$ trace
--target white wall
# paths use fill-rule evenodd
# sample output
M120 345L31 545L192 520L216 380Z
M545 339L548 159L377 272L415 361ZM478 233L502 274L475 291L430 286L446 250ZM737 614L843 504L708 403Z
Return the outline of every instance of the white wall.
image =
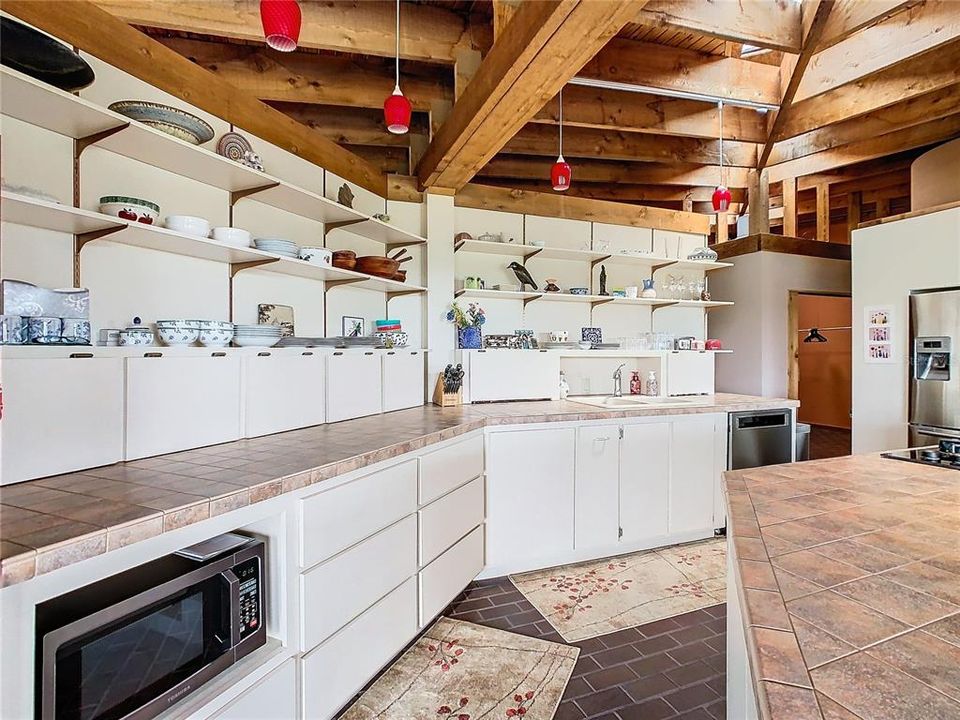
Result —
M788 299L790 290L850 292L850 263L846 261L763 251L732 257L734 267L711 273L710 288L715 298L735 301L735 306L711 311L708 317L709 337L721 339L725 349L734 350L733 354L718 355L716 385L718 391L750 394L771 397L786 397L788 390L787 376L788 360Z
M852 236L853 273L853 452L862 453L905 447L908 441L907 434L909 368L909 290L956 286L960 285L960 207L943 211L855 230ZM873 305L888 305L893 307L893 343L896 350L895 363L875 364L864 362L863 308Z
M960 200L960 137L934 148L917 158L911 165L911 210L921 210Z

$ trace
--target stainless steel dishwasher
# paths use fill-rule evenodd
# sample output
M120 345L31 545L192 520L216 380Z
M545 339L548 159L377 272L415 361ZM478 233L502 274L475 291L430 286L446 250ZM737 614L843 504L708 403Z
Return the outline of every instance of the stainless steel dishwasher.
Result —
M730 413L728 431L728 469L733 470L785 463L793 461L794 443L794 431L792 413L791 409L775 409L770 410Z

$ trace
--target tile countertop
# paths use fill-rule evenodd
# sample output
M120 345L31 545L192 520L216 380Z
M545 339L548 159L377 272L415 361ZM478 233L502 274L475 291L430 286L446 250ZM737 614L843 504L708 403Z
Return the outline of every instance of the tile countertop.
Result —
M798 406L796 401L717 393L703 406L675 408L600 409L568 401L495 403L441 409L431 405L128 462L0 487L0 587L11 585L64 566L148 538L434 444L491 425L586 420L731 411Z
M729 534L733 542L742 613L761 717L769 720L960 719L960 472L867 455L725 473Z

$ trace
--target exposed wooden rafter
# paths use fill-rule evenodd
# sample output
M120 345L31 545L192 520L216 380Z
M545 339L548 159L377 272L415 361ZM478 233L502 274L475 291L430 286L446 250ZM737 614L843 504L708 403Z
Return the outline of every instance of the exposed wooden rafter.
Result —
M922 0L871 0L867 3L863 0L837 0L828 20L821 34L817 49L822 50L841 42L855 33L893 16L911 6L917 4Z

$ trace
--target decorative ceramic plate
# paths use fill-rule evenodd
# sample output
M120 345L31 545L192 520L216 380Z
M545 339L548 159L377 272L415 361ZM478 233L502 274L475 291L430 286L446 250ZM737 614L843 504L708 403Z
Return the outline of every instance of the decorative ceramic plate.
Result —
M234 132L228 132L221 136L217 144L217 153L235 162L243 162L245 158L245 153L252 153L252 147L249 141L243 136Z
M141 122L155 129L195 145L207 142L214 137L213 127L200 118L180 109L158 103L134 100L126 100L112 103L107 108L134 120Z

